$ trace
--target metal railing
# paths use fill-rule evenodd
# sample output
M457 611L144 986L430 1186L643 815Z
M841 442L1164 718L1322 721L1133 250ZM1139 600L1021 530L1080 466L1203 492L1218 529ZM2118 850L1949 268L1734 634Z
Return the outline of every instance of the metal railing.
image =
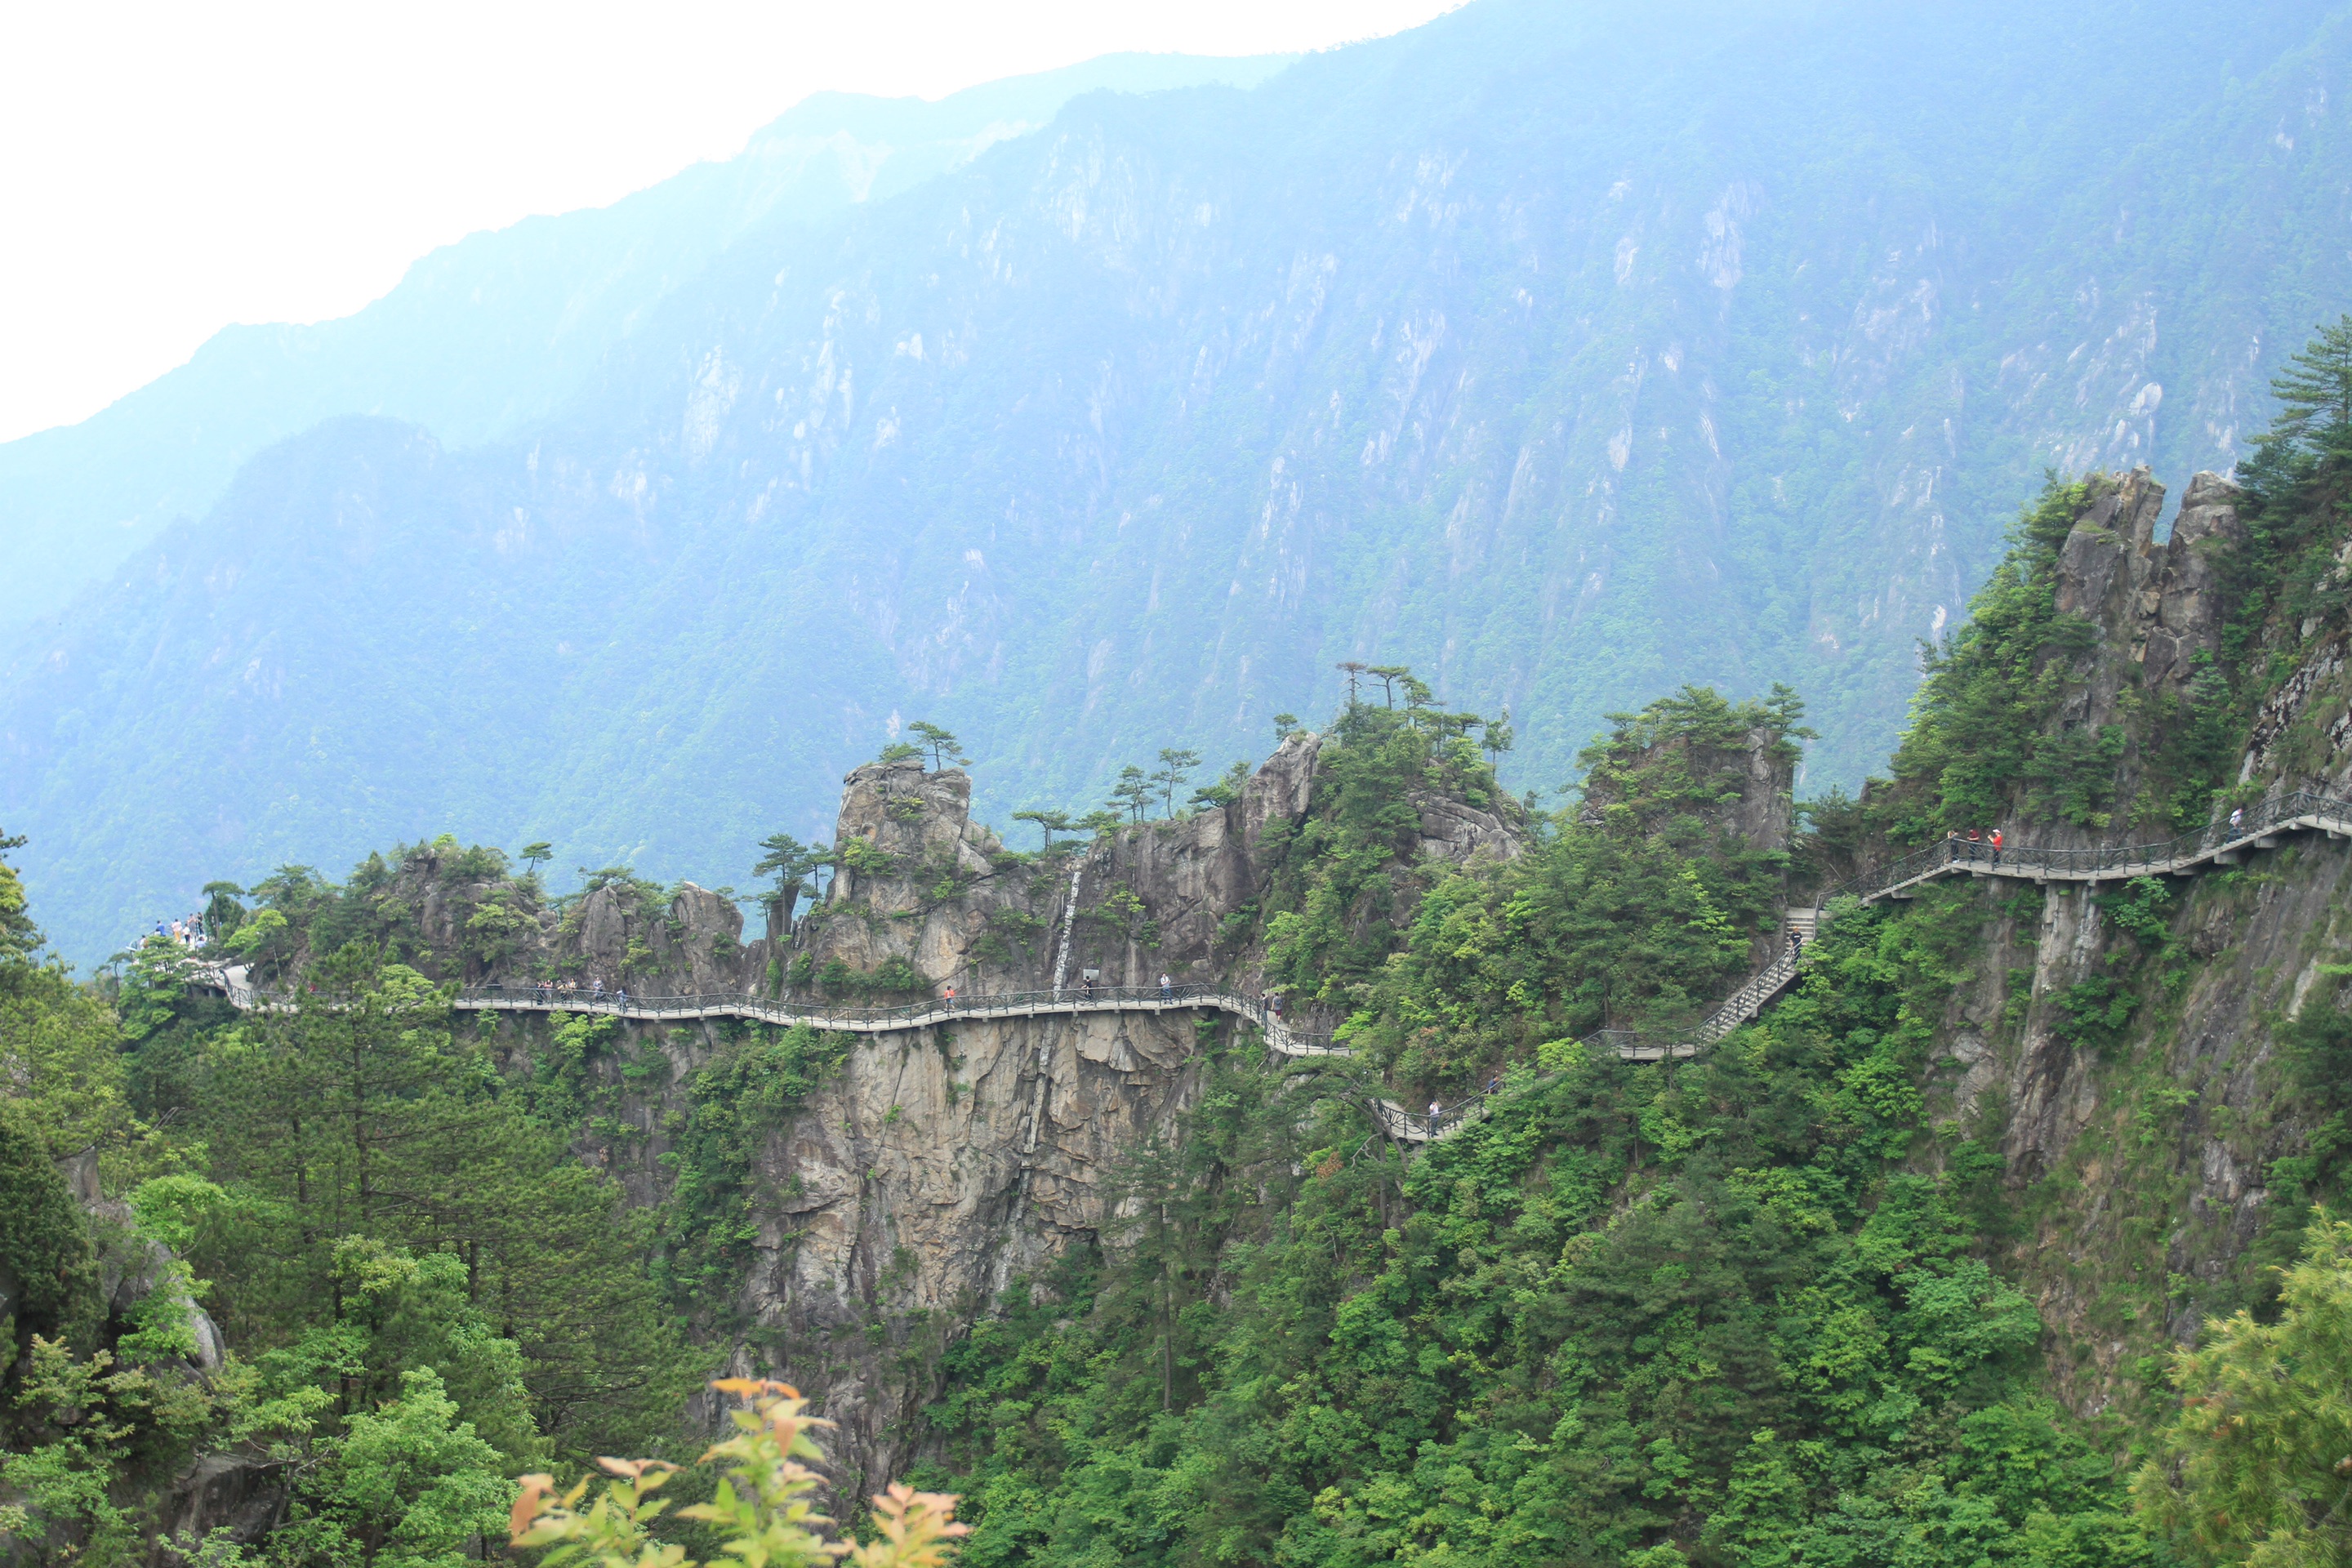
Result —
M751 1012L780 1021L802 1021L851 1030L905 1027L937 1019L1040 1013L1211 1005L1259 1017L1266 1011L1263 999L1248 997L1224 987L1187 984L1171 985L1072 987L924 998L896 1004L851 1003L829 999L799 1000L734 992L664 994L551 985L483 985L460 988L453 1005L469 1010L513 1009L626 1013L633 1016L696 1016L716 1012Z
M576 1012L654 1020L733 1016L850 1032L875 1033L973 1019L1208 1007L1256 1023L1270 1047L1286 1056L1349 1058L1353 1053L1330 1035L1294 1029L1264 995L1250 995L1225 986L1185 983L1161 986L1084 986L1015 991L880 1005L789 999L736 992L654 995L552 985L463 987L451 999L457 1010ZM2245 808L2237 822L2149 844L2064 849L1948 839L1899 858L1874 877L1853 879L1817 893L1813 907L1822 917L1834 899L1859 895L1866 903L1948 871L2099 881L2167 873L2252 846L2281 831L2317 828L2352 836L2352 800L2297 791ZM1657 1033L1602 1029L1580 1043L1627 1060L1654 1061L1692 1057L1749 1020L1799 973L1801 952L1789 944L1699 1022L1685 1029ZM1403 1141L1428 1142L1479 1118L1488 1094L1481 1089L1428 1114L1378 1097L1370 1101L1385 1131ZM221 982L236 1006L261 1008L287 1005L241 984L242 971L221 970Z
M1855 878L1824 890L1816 900L1824 907L1835 896L1861 896L1866 902L1948 869L2021 877L2051 876L2070 879L2105 881L2161 874L2251 847L2277 832L2310 828L2352 834L2352 800L2300 790L2244 807L2237 824L2218 823L2200 831L2149 843L2068 849L2018 845L1995 849L1987 842L1948 838L1899 858L1871 879Z

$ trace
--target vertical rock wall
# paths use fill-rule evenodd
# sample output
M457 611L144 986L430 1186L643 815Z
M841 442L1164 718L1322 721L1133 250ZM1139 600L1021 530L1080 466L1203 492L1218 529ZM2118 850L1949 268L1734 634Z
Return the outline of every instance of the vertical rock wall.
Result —
M2272 1203L2264 1173L2277 1157L2301 1151L2307 1134L2277 1058L2276 1028L2313 1001L2344 1001L2343 981L2326 969L2352 955L2352 847L2299 836L2239 867L2166 879L2157 907L2176 947L2171 961L2153 960L2093 892L1987 880L1960 894L1981 918L1982 956L1940 1023L1931 1089L1937 1116L1956 1134L1971 1131L2000 1147L2023 1226L2011 1262L2036 1293L2050 1331L2055 1391L2086 1415L2147 1396L2149 1356L2195 1335L2203 1318L2256 1299L2263 1287L2248 1258ZM2117 775L2117 799L2131 801L2184 711L2232 613L2229 555L2245 541L2239 489L2210 473L2194 477L2168 542L2153 539L2165 492L2146 472L2093 477L2086 504L2058 559L2057 607L2087 622L2087 637L2069 659L2053 731L2117 723L2129 734ZM2306 787L2341 795L2352 775L2352 691L2341 616L2270 626L2252 657L2293 667L2263 700L2236 776L2252 796ZM2020 841L2068 845L2165 837L2118 814L2105 829L2053 826L2011 829ZM2083 1021L2119 993L2130 1005L2129 1024L2109 1036Z

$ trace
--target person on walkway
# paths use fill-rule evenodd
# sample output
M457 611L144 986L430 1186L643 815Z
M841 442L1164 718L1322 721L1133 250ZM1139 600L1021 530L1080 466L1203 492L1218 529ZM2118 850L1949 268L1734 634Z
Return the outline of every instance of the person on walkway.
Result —
M1171 976L1163 972L1160 977L1159 983L1161 1001L1166 1002L1173 1001L1173 987Z
M1267 1003L1272 1017L1277 1021L1281 1020L1283 1014L1283 1001L1280 992L1267 994Z
M2233 807L2229 818L2229 827L2233 837L2237 834L2240 828L2242 817L2242 807Z
M1491 1096L1499 1093L1500 1084L1499 1074L1491 1078L1486 1089L1486 1093Z
M615 1004L617 1008L625 1010L627 1006L628 995L625 986L617 990L615 995Z
M1981 844L1981 833L1977 827L1971 827L1967 833L1967 858L1972 860L1979 858Z
M955 987L951 984L945 986L945 994L944 998L946 1009L950 1012L954 1011L955 997L956 994Z
M1087 973L1082 979L1082 987L1090 998L1096 988L1096 976L1091 973Z
M1789 954L1792 963L1801 962L1804 940L1804 933L1799 926L1792 922L1788 930Z
M1428 1109L1428 1134L1433 1139L1438 1135L1443 1110L1438 1100L1433 1100Z
M2000 829L1996 826L1990 835L1990 845L1991 852L1991 864L1997 868L2000 862L2000 855L2003 839Z

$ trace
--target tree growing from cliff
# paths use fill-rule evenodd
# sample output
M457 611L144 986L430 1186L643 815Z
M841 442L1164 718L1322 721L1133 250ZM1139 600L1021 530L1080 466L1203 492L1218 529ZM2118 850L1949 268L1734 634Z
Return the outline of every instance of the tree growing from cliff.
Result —
M2280 411L2262 442L2302 447L2329 457L2352 457L2352 314L2345 314L2333 325L2321 325L2314 338L2290 360L2288 367L2272 381L2272 389Z
M826 861L824 847L805 845L790 834L779 832L761 840L759 847L763 853L753 868L753 875L776 877L775 897L781 899L807 890L804 880Z
M553 858L553 847L551 842L541 840L526 844L519 853L519 858L523 861L528 874L536 875L538 868Z
M0 976L12 969L26 966L42 944L40 933L32 918L22 884L12 867L0 860ZM0 853L24 846L26 841L24 837L0 835Z
M1139 766L1129 764L1122 768L1114 784L1108 808L1130 816L1133 822L1139 824L1143 821L1153 794L1153 782Z
M916 743L931 754L931 772L942 771L950 762L961 763L969 761L956 736L946 729L929 722L918 721L908 726L908 732L916 738Z
M1488 756L1490 769L1499 772L1500 758L1513 749L1516 737L1510 721L1510 715L1507 707L1499 718L1484 720L1479 744Z
M1150 783L1160 791L1163 803L1163 815L1172 817L1175 814L1175 793L1189 780L1191 770L1200 764L1200 753L1190 750L1177 749L1163 749L1158 753L1161 767L1150 775Z
M1038 826L1043 836L1042 852L1051 853L1054 833L1075 831L1079 825L1077 820L1063 811L1042 809L1026 809L1013 813L1014 820L1031 823Z
M1236 759L1228 768L1223 775L1195 791L1188 803L1195 808L1220 809L1238 799L1250 776L1251 767L1245 760Z

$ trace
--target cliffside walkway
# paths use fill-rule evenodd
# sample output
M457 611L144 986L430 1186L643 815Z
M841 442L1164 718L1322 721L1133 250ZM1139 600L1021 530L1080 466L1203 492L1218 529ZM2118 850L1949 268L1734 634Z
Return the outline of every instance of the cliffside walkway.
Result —
M773 999L740 992L653 997L547 987L466 987L451 1000L456 1011L602 1015L653 1023L728 1018L858 1034L881 1034L974 1020L1216 1010L1258 1026L1271 1049L1290 1058L1349 1058L1351 1051L1328 1036L1297 1030L1274 1013L1266 999L1217 985L1181 985L1023 991L882 1006L856 1006ZM2096 885L2147 876L2187 876L2208 867L2238 864L2248 851L2272 847L2286 833L2318 832L2332 839L2352 838L2352 801L2301 792L2259 803L2236 824L2153 844L2077 850L2010 847L1997 853L1987 844L1950 839L1895 860L1875 878L1827 889L1811 909L1791 909L1786 922L1810 942L1836 898L1855 897L1864 904L1908 898L1930 880L1957 876ZM1785 942L1772 959L1696 1026L1666 1037L1603 1030L1582 1043L1626 1060L1654 1061L1691 1058L1757 1016L1800 973L1800 952ZM1486 1096L1480 1091L1429 1114L1381 1099L1369 1102L1389 1135L1407 1142L1430 1142L1482 1116ZM239 1008L265 1008L271 1005L247 984L242 968L216 968L207 973Z
M1885 899L1900 899L1927 881L1948 876L1996 877L2045 883L2055 881L2095 885L2150 876L2188 876L2209 867L2239 864L2247 851L2273 847L2282 834L2317 831L2331 839L2352 837L2352 800L2298 791L2246 808L2237 825L2220 824L2200 833L2143 845L2060 850L2013 845L1995 853L1988 844L1949 839L1897 859L1872 880L1875 885L1866 891L1852 882L1823 895L1823 900L1850 893L1867 904Z

